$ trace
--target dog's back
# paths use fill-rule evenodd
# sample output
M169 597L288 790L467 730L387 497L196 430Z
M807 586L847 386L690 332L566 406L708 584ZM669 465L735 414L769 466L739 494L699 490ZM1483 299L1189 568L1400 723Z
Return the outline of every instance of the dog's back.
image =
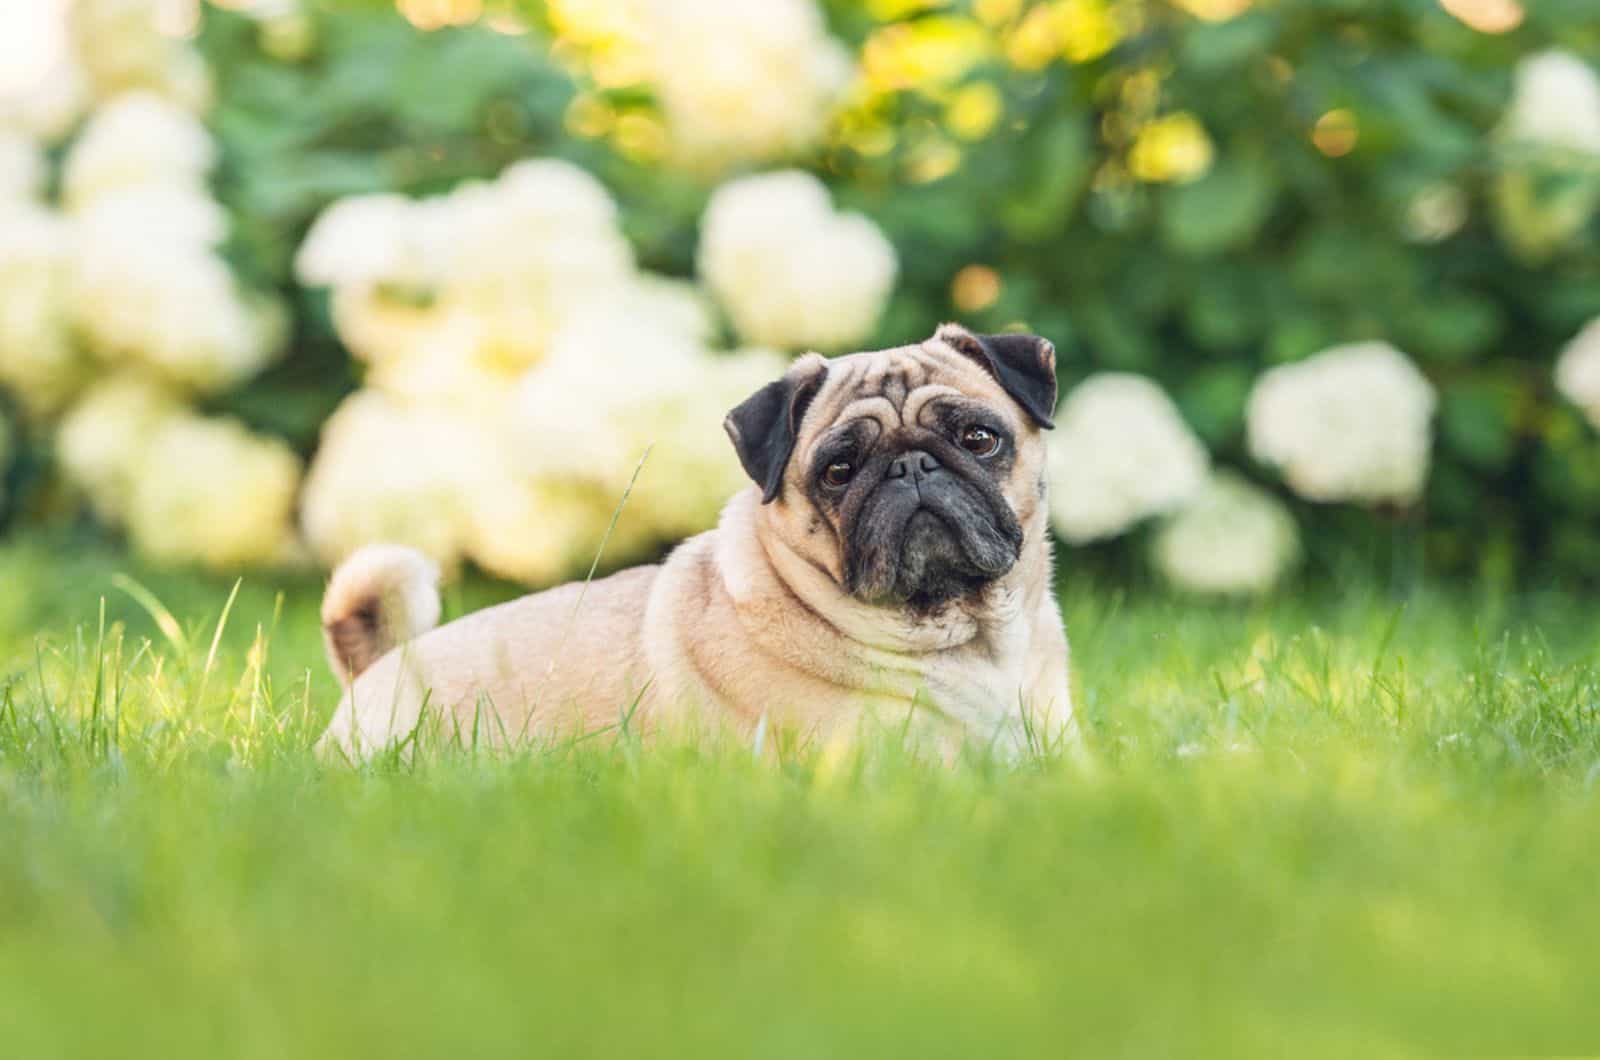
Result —
M358 552L332 578L322 611L331 664L349 686L319 746L358 758L402 739L419 726L449 740L500 745L569 731L590 731L616 721L640 695L645 686L640 630L658 566L636 567L588 584L572 583L487 608L430 631L428 598L418 590L422 572L428 571L434 621L438 612L430 567L368 559L347 571L363 554Z

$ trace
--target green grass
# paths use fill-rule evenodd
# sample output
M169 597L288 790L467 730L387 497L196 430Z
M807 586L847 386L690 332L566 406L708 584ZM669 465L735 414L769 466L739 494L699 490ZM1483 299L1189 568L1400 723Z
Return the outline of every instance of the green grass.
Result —
M1595 980L1600 951L1600 613L1573 595L1483 598L1463 589L1427 589L1400 600L1358 583L1251 607L1205 606L1068 579L1063 589L1089 760L931 766L893 748L792 750L776 763L729 745L640 747L627 738L548 748L498 760L447 747L357 770L318 765L305 749L335 701L319 655L315 581L246 581L211 648L232 584L179 574L135 574L179 622L165 632L114 579L118 557L31 538L0 549L0 1032L5 1056L999 1056L1563 1054L1600 1051ZM482 586L451 601L457 612L499 592Z

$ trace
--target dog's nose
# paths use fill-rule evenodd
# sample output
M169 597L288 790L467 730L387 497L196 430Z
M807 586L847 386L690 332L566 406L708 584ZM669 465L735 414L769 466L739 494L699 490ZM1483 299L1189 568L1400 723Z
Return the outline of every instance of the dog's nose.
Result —
M928 452L920 450L912 450L897 457L891 464L886 475L890 480L910 476L913 483L919 482L930 473L942 467L937 459Z

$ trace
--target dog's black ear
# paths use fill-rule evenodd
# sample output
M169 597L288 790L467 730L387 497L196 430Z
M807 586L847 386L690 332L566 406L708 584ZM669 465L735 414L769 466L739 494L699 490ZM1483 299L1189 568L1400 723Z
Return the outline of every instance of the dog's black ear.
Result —
M934 337L984 367L1040 428L1053 428L1052 418L1057 398L1056 359L1054 346L1044 338L1028 334L979 335L957 324L946 323L937 330Z
M770 503L779 496L786 467L795 445L800 424L807 408L821 387L827 373L825 359L813 354L799 360L782 378L764 386L730 412L724 420L724 425L745 471L763 490L763 503Z

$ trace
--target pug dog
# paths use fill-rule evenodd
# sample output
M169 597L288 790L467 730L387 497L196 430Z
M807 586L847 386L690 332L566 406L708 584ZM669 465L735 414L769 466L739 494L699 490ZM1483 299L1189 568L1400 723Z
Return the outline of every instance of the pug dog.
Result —
M370 546L351 555L330 580L322 611L328 657L347 688L320 745L356 758L407 739L432 717L455 738L504 745L526 738L598 731L625 723L649 732L709 722L749 733L768 726L823 737L875 719L932 733L946 749L970 739L1013 751L1061 738L1071 725L1067 645L1054 595L1047 517L1044 430L1049 429L1057 395L1054 348L1043 338L1025 334L981 335L948 323L922 343L828 359L809 353L727 415L725 429L752 484L728 502L716 528L683 542L661 564L634 568L591 583L572 583L471 614L438 628L437 571L419 552L396 546Z

